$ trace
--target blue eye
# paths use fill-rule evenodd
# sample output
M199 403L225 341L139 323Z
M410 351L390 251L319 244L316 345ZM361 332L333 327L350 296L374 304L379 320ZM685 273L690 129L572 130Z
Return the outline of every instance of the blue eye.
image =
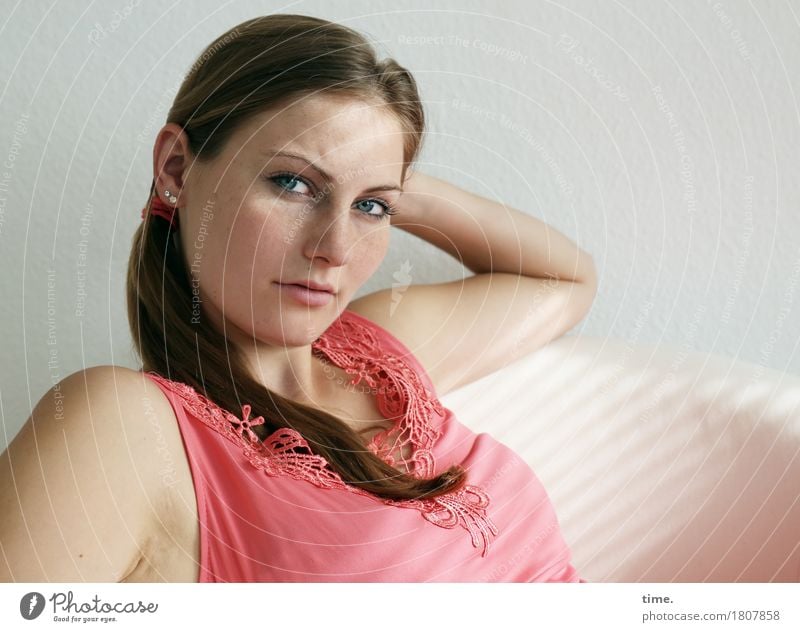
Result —
M394 207L387 202L378 198L370 198L372 199L362 200L356 204L369 203L373 204L377 203L383 210L380 215L375 215L371 213L365 213L368 215L377 219L381 219L397 213Z
M303 195L302 192L288 189L295 183L300 183L310 188L310 184L297 174L287 172L278 174L268 177L268 180L272 182L282 191ZM374 219L379 220L397 213L396 208L386 201L380 198L371 198L359 201L357 204L369 203L373 204L377 203L382 209L381 214L376 214L369 212L365 212L364 214ZM289 183L288 186L284 186L281 181Z
M285 180L289 182L299 182L307 185L302 179L297 176L293 174L280 174L269 178L274 182L276 182L280 188L289 192L297 193L297 191L289 191L289 189L277 183L280 180Z

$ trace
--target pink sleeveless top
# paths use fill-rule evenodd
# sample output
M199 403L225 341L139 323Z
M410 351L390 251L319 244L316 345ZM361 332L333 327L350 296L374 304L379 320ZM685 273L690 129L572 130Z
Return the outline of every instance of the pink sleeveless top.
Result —
M513 450L486 433L477 434L463 425L440 403L427 373L406 346L386 330L355 312L345 310L313 344L312 351L354 375L351 386L364 382L375 390L379 409L395 426L375 435L367 447L390 464L426 479L458 462L467 471L467 485L459 491L432 499L397 501L381 498L347 483L292 428L281 427L261 442L251 428L264 422L263 417L250 418L251 405L243 405L241 418L218 406L186 384L145 372L165 392L175 412L190 466L197 501L200 530L200 582L584 582L571 563L571 553L562 536L556 514L548 496L532 469ZM392 454L409 441L414 451L408 462L395 463Z

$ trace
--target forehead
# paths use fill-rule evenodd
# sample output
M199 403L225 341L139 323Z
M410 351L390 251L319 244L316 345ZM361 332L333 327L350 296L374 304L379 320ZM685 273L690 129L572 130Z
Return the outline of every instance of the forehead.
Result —
M384 105L340 96L314 95L277 106L254 116L238 134L242 152L266 164L270 161L268 150L289 152L305 156L313 163L334 173L351 169L362 169L366 166L385 167L399 173L404 159L404 135L400 120Z

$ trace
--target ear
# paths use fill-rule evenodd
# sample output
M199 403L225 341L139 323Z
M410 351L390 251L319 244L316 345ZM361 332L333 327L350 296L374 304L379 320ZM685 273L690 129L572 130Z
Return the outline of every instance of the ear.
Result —
M185 170L191 163L191 151L189 147L188 137L182 127L174 123L166 123L158 133L154 146L153 157L154 177L156 185L156 193L164 202L177 207L185 206L185 195L183 191ZM171 195L176 197L177 201L173 203L164 195L164 190L169 190Z

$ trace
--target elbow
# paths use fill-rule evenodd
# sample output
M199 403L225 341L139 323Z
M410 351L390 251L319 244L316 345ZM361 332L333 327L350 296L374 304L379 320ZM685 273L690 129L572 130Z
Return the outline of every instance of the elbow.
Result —
M588 253L582 252L581 259L579 262L579 273L575 280L576 283L580 283L591 289L593 298L596 293L599 282L598 272L592 256Z

